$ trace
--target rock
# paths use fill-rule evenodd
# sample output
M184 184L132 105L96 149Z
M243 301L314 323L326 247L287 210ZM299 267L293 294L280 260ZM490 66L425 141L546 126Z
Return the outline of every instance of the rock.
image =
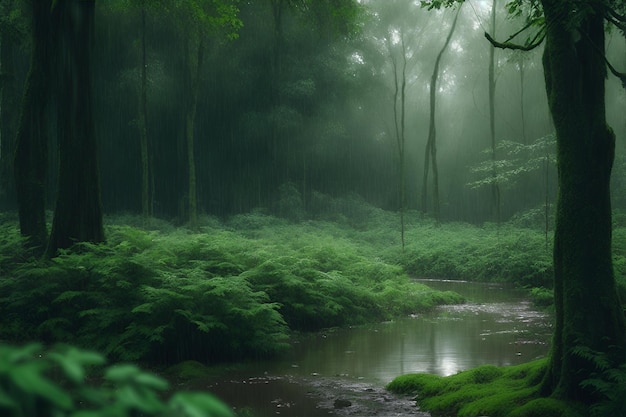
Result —
M351 406L352 405L351 401L344 399L336 399L334 402L334 408L337 409L346 408Z

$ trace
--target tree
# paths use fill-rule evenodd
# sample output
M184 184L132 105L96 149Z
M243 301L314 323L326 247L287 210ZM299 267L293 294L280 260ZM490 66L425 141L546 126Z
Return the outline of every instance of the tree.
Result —
M424 169L422 189L422 208L423 212L427 212L427 198L428 178L430 167L432 163L433 181L433 211L436 221L440 222L439 175L437 161L436 128L436 120L435 118L436 104L437 82L439 74L439 68L441 59L449 44L456 27L460 10L460 6L455 15L454 19L444 43L436 58L430 82L430 105L429 134L425 149L424 160Z
M605 365L616 368L626 362L626 327L622 310L615 288L611 247L612 218L609 184L615 149L615 137L605 120L605 80L608 68L624 82L626 75L617 72L605 58L605 19L623 29L626 20L624 2L609 0L534 0L525 28L536 31L523 45L514 44L511 37L505 42L499 42L486 33L487 38L496 47L523 50L530 50L545 41L543 60L546 91L557 140L558 186L554 255L554 278L556 322L549 364L542 386L542 393L559 398L590 403L597 400L595 392L584 388L583 382L598 372L596 358L602 358ZM509 6L509 12L519 15L528 8L522 0L514 0ZM430 8L457 1L431 2Z
M489 102L489 117L490 129L491 155L492 161L496 162L496 140L495 92L496 88L495 67L496 63L495 54L495 46L490 43L489 48L488 90ZM492 176L494 180L491 185L492 201L492 207L495 212L495 219L499 225L501 219L500 206L500 190L498 181L494 179L498 176L494 163L494 168L492 172ZM496 25L496 9L497 1L493 0L490 18L491 24L490 31L495 37Z
M58 44L59 85L56 93L58 110L57 128L60 160L57 198L51 234L48 244L47 255L54 256L58 249L69 248L77 241L100 242L104 240L104 234L102 220L102 209L98 174L95 129L92 103L91 56L95 0L75 0L64 2L55 2L52 8L58 8L59 17Z
M25 89L22 101L20 119L17 134L14 164L15 184L21 234L27 238L27 244L38 252L42 252L46 246L47 232L45 217L45 197L48 150L47 123L46 111L51 91L47 76L55 74L53 60L56 44L55 40L56 8L52 8L52 0L32 1L32 46L30 68L25 84Z
M399 71L397 59L393 52L390 43L390 39L388 39L388 44L394 76L393 113L395 135L400 163L400 208L401 230L401 241L403 251L405 247L405 219L404 217L406 209L406 174L405 170L406 156L406 139L405 130L406 102L407 62L406 49L403 29L401 28L399 32L400 42L400 49L402 61L400 70ZM398 72L400 72L400 81L399 76Z
M236 39L238 30L242 24L238 17L239 11L232 0L193 0L186 2L177 2L167 5L177 17L176 23L181 32L183 71L183 80L184 134L185 152L187 172L187 197L185 213L181 213L188 221L191 226L196 227L198 214L195 139L194 134L197 106L207 38L225 29L227 39Z
M2 0L0 4L0 202L12 207L15 203L15 184L13 174L13 161L15 150L16 133L18 125L19 107L14 104L19 101L17 69L15 67L15 51L24 35L24 19L17 1L11 0Z

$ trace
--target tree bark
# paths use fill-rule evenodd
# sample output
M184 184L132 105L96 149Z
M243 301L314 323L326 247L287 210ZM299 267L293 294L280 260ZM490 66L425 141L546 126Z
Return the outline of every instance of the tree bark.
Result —
M56 3L61 17L59 36L60 87L58 93L58 114L59 174L58 193L51 235L47 251L48 256L55 256L58 249L68 248L76 242L104 242L104 234L102 222L102 211L98 173L94 118L93 117L91 77L91 54L95 0L74 0Z
M605 110L605 85L606 69L603 54L605 42L602 2L590 2L593 13L585 11L583 17L564 6L562 0L542 0L546 23L546 43L543 60L548 99L557 137L558 175L558 192L554 252L556 325L549 367L543 384L544 392L562 398L589 402L594 401L594 394L581 388L581 382L599 371L587 355L581 355L581 348L606 358L613 367L623 364L626 358L626 329L623 315L616 291L612 265L611 230L610 176L614 156L615 136L606 123ZM578 31L569 30L574 19L579 21Z
M45 198L48 146L46 115L46 109L50 93L50 84L47 78L55 75L52 59L55 49L54 9L52 11L52 0L32 1L32 13L33 31L30 69L26 80L16 141L14 167L15 185L21 234L27 238L27 245L37 252L43 252L46 244L47 230L45 219Z
M17 90L18 88L14 65L14 59L15 41L7 29L0 36L0 136L1 140L0 147L0 200L5 209L9 208L13 209L16 201L15 196L14 163L16 132L18 125L19 110L15 103L19 101Z

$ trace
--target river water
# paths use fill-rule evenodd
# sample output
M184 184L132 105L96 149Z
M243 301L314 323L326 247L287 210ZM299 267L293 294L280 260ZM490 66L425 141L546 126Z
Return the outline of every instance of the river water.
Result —
M298 336L291 341L293 348L289 354L279 360L250 363L229 372L227 376L206 382L202 388L210 390L236 409L242 415L253 415L257 417L282 416L315 417L325 415L428 416L417 411L412 400L396 397L384 390L384 386L396 376L407 373L426 372L445 376L483 364L510 365L526 362L547 355L552 318L548 314L539 311L525 298L522 291L499 285L436 280L423 282L436 289L456 291L465 296L468 302L462 305L440 307L431 312L388 322Z

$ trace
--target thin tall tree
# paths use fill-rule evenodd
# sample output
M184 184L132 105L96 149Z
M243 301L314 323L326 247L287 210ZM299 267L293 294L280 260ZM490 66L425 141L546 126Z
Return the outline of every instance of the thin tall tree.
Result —
M424 155L424 168L422 186L422 210L425 214L428 210L428 203L427 199L428 189L428 176L432 163L433 183L433 211L434 217L437 222L441 221L440 208L439 185L439 175L437 161L436 128L436 103L437 83L441 59L449 44L455 30L461 9L460 5L454 17L453 21L445 41L436 58L430 82L430 105L429 132Z
M406 74L407 64L406 49L404 37L404 32L401 28L400 33L400 45L401 67L399 68L398 60L388 39L388 44L394 77L393 111L394 127L400 165L399 170L400 182L399 186L400 204L401 236L402 249L404 250L405 244L405 222L406 200L406 155L405 150L406 146L405 133L406 95Z
M492 174L491 190L492 196L492 207L494 211L496 221L499 225L501 219L500 200L500 189L497 180L496 161L497 157L496 150L496 138L495 115L495 94L496 88L495 67L496 63L495 54L495 46L490 43L489 48L488 90L489 102L489 115L490 137L491 148ZM493 0L491 12L491 29L492 36L495 36L496 28L496 11L497 1Z

